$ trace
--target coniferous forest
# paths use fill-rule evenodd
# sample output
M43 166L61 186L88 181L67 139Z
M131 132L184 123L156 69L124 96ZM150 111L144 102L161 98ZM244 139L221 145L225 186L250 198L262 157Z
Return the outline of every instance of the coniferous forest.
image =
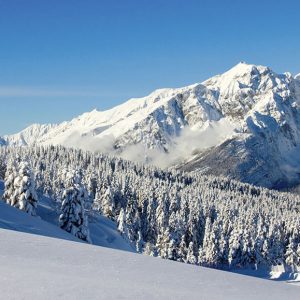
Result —
M93 243L89 237L88 222L89 217L96 210L117 223L118 229L126 240L140 253L186 263L222 269L247 268L269 268L280 265L293 271L300 267L300 222L299 218L300 198L296 194L280 192L266 189L224 178L184 173L172 169L162 170L156 167L136 164L119 158L56 146L46 147L0 147L0 176L5 183L4 201L35 216L39 198L46 196L52 199L60 213L58 223L60 227L86 242Z

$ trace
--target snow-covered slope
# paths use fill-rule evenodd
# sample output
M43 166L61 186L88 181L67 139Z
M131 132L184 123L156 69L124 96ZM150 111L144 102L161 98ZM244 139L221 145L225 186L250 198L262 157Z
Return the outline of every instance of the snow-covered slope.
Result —
M2 181L0 181L0 228L41 235L55 238L64 239L73 241L82 242L81 240L66 232L59 228L58 223L58 218L59 216L52 200L46 197L40 199L37 211L38 217L32 217L25 213L6 204L1 200L1 196L3 193L4 186ZM89 218L89 227L91 239L93 244L99 246L122 250L124 251L135 252L132 248L121 236L118 232L115 223L95 212Z
M254 299L299 299L299 287L280 282L275 282L209 269L187 265L131 253L62 240L7 230L0 228L0 239L5 242L1 243L0 254L0 275L1 289L0 294L3 299L155 299Z
M57 215L51 199L44 197L38 208L38 217L31 216L0 201L0 267L1 299L130 299L254 299L296 299L299 294L299 287L282 282L274 282L236 274L163 260L134 253L128 244L119 236L114 223L96 214L90 221L91 238L94 244L105 247L98 247L86 244L57 226ZM0 197L3 191L3 182L0 182Z
M3 137L8 145L47 144L58 144L92 150L116 153L130 159L153 162L163 166L175 164L186 170L198 170L231 176L236 179L269 187L300 183L300 159L297 154L300 146L300 84L299 77L293 78L289 73L277 74L267 67L247 64L242 62L223 74L213 77L202 83L181 88L156 90L147 97L132 100L107 111L92 111L70 121L57 125L35 125L16 135Z
M32 217L25 213L17 209L11 207L0 200L0 228L10 230L40 235L56 238L79 242L81 241L68 233L62 230L58 227L54 225L44 221L38 217Z
M37 141L46 134L52 129L53 129L57 126L55 125L47 124L43 125L37 124L32 124L32 125L28 127L19 133L4 137L4 141L10 145L17 146L21 146L32 145L36 144Z

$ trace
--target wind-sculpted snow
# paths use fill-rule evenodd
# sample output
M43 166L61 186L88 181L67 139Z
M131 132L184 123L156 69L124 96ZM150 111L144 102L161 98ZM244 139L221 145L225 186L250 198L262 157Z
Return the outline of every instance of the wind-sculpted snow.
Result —
M216 175L225 175L238 180L263 186L279 188L298 184L300 180L300 159L298 154L300 146L300 85L298 77L293 78L289 73L277 74L267 67L241 63L223 74L213 77L203 82L181 88L156 90L148 96L140 99L132 99L121 105L106 111L95 110L84 114L68 122L56 125L34 125L15 135L3 137L7 145L61 145L117 155L139 162L148 162L164 167L175 165L185 170L194 170Z

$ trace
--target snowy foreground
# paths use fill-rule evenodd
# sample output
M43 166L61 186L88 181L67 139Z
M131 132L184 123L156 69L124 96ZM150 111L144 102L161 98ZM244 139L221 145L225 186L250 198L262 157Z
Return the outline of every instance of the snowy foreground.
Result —
M0 261L1 299L140 299L292 299L299 299L299 287L279 282L275 282L209 269L178 263L121 251L58 239L1 229L0 234L1 242Z
M30 216L1 202L0 207L0 237L1 241L0 252L0 299L7 299L152 299L279 299L298 299L300 290L298 286L291 285L281 282L274 282L211 269L203 268L145 256L125 251L85 244L55 226L38 218ZM127 248L116 236L117 234L109 223L101 222L105 225L102 234L96 242L105 246Z

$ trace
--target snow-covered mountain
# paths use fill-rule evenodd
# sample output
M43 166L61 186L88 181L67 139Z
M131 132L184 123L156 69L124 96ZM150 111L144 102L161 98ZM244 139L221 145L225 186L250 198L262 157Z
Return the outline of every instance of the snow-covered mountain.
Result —
M18 134L4 137L5 143L9 145L57 144L97 151L113 152L127 158L142 161L150 161L164 167L172 164L189 171L197 170L219 175L227 175L236 179L268 187L277 187L300 183L300 158L298 154L300 143L300 81L299 76L292 77L289 73L277 74L267 67L252 65L241 62L225 73L211 78L204 82L181 88L156 90L147 97L129 100L125 103L107 111L92 110L68 122L56 125L33 125Z
M17 146L35 145L38 141L52 129L53 129L57 126L56 125L48 124L33 124L20 132L9 136L5 136L3 140L2 138L3 143L6 143L10 145ZM1 137L0 139L0 144L1 142Z

